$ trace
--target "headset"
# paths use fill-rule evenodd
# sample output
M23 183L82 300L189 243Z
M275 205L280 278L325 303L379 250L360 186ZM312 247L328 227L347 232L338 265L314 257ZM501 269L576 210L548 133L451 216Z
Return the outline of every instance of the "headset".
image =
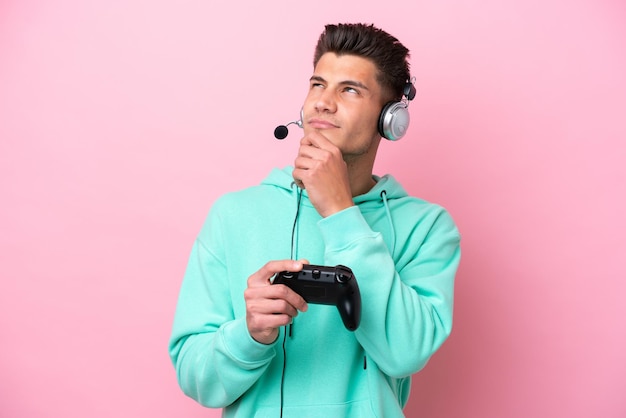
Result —
M408 109L409 102L414 99L416 92L414 78L406 82L403 91L402 97L400 101L391 101L385 104L381 111L378 121L378 132L384 138L391 141L396 141L402 138L405 134L408 128L410 120ZM303 109L300 110L300 119L277 127L274 132L275 139L283 140L288 134L288 125L295 124L302 129L303 125Z
M416 90L412 79L405 84L403 91L403 98L399 101L390 101L384 106L379 117L378 124L378 131L381 136L386 139L392 141L398 140L404 136L409 125L410 117L408 110L409 101L413 100L416 94Z

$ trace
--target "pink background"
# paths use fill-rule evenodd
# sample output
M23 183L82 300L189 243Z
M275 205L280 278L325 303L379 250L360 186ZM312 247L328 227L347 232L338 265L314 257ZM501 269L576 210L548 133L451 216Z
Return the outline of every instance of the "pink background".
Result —
M224 192L258 183L272 167L290 164L297 149L298 130L282 143L272 139L275 125L296 119L308 85L313 46L325 22L370 21L398 36L412 51L418 94L411 106L412 128L402 142L382 144L376 173L394 172L411 193L446 205L462 229L464 254L458 277L453 335L422 372L416 376L407 415L433 418L626 417L626 266L626 195L626 4L617 0L459 0L374 2L323 0L308 4L284 0L271 2L152 1L7 0L0 2L0 411L2 417L218 417L220 411L201 408L179 391L166 349L178 290L191 244L212 202Z

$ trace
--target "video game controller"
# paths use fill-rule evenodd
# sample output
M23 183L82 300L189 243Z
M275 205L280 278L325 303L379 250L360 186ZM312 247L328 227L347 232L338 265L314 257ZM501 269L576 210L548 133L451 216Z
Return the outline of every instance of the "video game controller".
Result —
M336 305L345 327L351 331L356 330L360 324L361 314L361 299L358 284L351 269L342 265L333 267L305 264L300 272L283 271L274 276L273 284L285 284L301 296L309 303L313 303L329 305Z

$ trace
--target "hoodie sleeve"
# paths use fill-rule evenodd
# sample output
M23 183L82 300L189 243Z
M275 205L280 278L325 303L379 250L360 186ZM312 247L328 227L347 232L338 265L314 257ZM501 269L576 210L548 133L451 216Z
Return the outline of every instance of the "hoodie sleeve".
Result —
M414 225L403 224L396 245L396 252L392 258L381 234L372 230L357 205L321 220L319 226L326 245L325 262L329 265L345 264L353 270L360 290L362 301L361 325L354 333L369 358L375 361L382 371L392 377L405 377L420 370L450 334L452 325L453 295L454 279L460 258L460 236L452 219L444 209L431 204L427 213L415 217Z
M249 335L245 318L235 319L229 289L228 272L218 253L221 246L221 237L218 211L212 211L203 230L193 246L186 271L180 291L172 332L169 343L169 353L176 370L178 382L183 392L205 406L219 408L231 404L252 386L265 371L275 354L275 344L269 345L260 344Z

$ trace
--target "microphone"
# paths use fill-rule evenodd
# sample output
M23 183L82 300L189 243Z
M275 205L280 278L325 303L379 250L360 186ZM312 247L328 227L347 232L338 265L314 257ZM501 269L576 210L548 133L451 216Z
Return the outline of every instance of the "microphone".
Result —
M276 139L281 140L287 137L288 133L288 130L287 126L293 124L295 124L301 128L302 128L302 121L300 118L299 120L290 122L285 125L280 125L276 127L274 131L274 135Z

